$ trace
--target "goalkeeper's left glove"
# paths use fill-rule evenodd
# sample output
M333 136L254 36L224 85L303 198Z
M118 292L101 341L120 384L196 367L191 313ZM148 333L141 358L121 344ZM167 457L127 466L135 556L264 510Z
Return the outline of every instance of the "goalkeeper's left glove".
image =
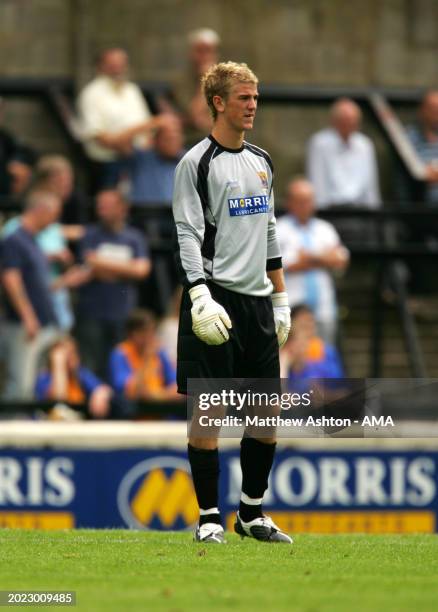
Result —
M291 325L291 312L289 307L288 294L285 292L279 292L271 295L275 325L275 329L277 336L280 349L285 343L287 341Z

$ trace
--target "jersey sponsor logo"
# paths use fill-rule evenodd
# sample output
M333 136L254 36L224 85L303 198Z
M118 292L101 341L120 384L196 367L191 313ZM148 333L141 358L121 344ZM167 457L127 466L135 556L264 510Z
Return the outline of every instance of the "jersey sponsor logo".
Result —
M268 189L268 178L267 173L263 171L260 171L256 173L259 177L261 181L262 185L265 189Z
M257 196L247 196L239 198L229 198L228 200L229 212L230 216L241 216L265 213L268 213L269 209L269 197L266 195L259 195Z
M136 465L126 474L121 483L118 492L118 506L120 513L126 524L130 527L138 529L184 529L191 528L198 518L198 508L195 494L190 474L190 466L186 460L170 456L165 456L143 461Z

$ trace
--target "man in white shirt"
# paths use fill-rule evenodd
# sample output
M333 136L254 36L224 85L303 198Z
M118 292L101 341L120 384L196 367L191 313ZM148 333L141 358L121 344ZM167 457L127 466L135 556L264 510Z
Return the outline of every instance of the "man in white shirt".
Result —
M344 270L349 260L349 253L342 245L335 229L329 222L314 217L315 205L313 187L306 179L298 178L290 182L287 188L285 205L288 213L277 221L277 235L281 251L287 291L291 307L304 303L311 308L317 321L319 333L327 343L335 344L337 327L337 310L335 288L331 272Z
M150 132L161 125L163 117L152 117L146 101L139 87L127 79L129 64L128 54L121 48L111 48L102 52L99 58L97 76L83 88L79 96L78 105L81 121L83 142L88 155L94 163L93 190L115 187L120 180L125 168L124 161L130 156L134 147L143 149L150 146Z
M374 146L370 139L359 131L361 120L361 111L357 104L348 98L341 98L334 103L331 110L331 126L318 132L311 137L307 150L307 175L315 190L315 197L318 208L326 208L332 205L360 205L371 208L378 208L381 204L376 157Z

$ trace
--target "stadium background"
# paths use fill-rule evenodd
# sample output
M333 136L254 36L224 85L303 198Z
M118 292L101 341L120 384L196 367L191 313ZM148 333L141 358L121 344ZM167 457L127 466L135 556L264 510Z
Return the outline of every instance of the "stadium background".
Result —
M414 91L437 85L438 5L432 0L375 0L367 2L337 0L218 2L211 0L184 3L174 0L156 2L5 0L0 4L0 80L7 91L8 78L72 77L79 88L93 74L93 57L98 50L109 45L123 45L130 54L133 78L142 81L172 81L184 67L185 37L190 29L203 26L215 28L222 37L222 57L246 62L254 68L263 84L359 87L399 87ZM106 513L109 498L116 513L118 492L108 476L119 470L119 483L144 457L157 459L155 477L162 480L148 494L154 498L155 512L143 520L146 526L165 528L189 527L192 520L183 473L167 465L161 473L160 461L169 456L169 445L164 449L163 432L152 439L144 427L132 436L132 457L121 467L119 458L101 450L113 433L107 429L87 437L88 451L72 450L85 431L49 457L40 447L59 443L59 433L46 423L22 424L17 432L4 427L0 456L1 466L0 525L11 526L80 526L128 526L130 522ZM352 441L348 452L329 440L322 452L310 440L301 454L326 452L349 464L364 453L384 465L384 500L377 489L360 509L365 516L356 523L350 517L335 519L328 528L319 517L302 520L298 529L306 531L356 531L436 531L437 498L436 489L437 457L433 442L392 443L390 451L381 441L378 448L369 440L366 451ZM303 171L303 147L310 134L326 124L327 106L308 103L301 105L266 106L260 110L252 139L270 151L276 163L279 194L289 176ZM44 152L56 151L70 155L69 147L48 109L37 100L14 95L9 98L4 121L17 135ZM407 482L410 459L409 451L427 459L422 471L431 486L423 500L426 513L416 517L419 496L409 495L404 483L389 503L391 484L388 460L394 457L403 463L403 483ZM385 198L391 198L388 149L373 122L366 119L365 130L376 143ZM409 375L408 358L401 349L402 339L394 326L385 366L391 375ZM358 375L366 375L369 352L366 328L361 335L355 363ZM438 367L434 349L436 321L432 321L424 335L430 335L430 371ZM74 495L61 510L62 491L66 492L72 481ZM88 465L102 460L102 472L90 476ZM166 520L162 513L167 503L175 504L175 514ZM350 501L336 511L357 512L358 503ZM168 482L177 474L184 484L169 491ZM402 120L414 117L413 105L401 111ZM183 435L181 431L170 456L178 455ZM49 460L58 457L61 461L54 473L50 471ZM352 274L344 281L351 293L355 292ZM20 448L33 433L43 438L28 442L28 449ZM58 522L57 513L71 514L66 523ZM300 458L300 449L288 449L289 457ZM306 511L321 511L321 506L308 504ZM272 505L273 511L285 511L285 505ZM360 327L363 311L356 317L356 327ZM352 498L354 483L350 478L348 487ZM296 511L289 496L288 511ZM405 523L401 516L402 512L410 514ZM143 431L148 443L138 439ZM91 514L83 519L81 508ZM384 515L395 510L399 517ZM84 451L92 454L81 458Z
M4 0L0 7L0 51L3 58L0 75L12 77L72 77L80 87L92 76L95 53L109 45L121 45L129 51L133 78L143 81L173 81L185 66L186 34L197 27L211 27L219 32L222 40L222 57L246 62L257 70L261 82L291 85L356 86L393 86L418 89L430 87L437 83L436 58L438 47L438 5L432 0L371 0L365 4L357 0L295 0L220 2L213 0L182 2L176 0L135 2L84 0L45 1L41 0ZM310 133L325 125L327 108L308 104L301 106L269 106L260 114L252 138L270 151L276 162L277 185L281 186L289 175L303 171L303 148ZM33 100L10 100L4 120L13 124L19 136L25 137L43 150L65 152L66 143L47 111ZM371 131L379 152L382 179L388 162L385 148L377 131ZM373 128L373 123L366 122L366 132Z

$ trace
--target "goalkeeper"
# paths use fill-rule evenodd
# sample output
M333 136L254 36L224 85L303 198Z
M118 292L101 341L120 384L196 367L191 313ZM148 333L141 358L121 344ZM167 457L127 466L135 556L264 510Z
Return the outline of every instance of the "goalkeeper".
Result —
M190 150L176 168L173 203L178 245L176 257L184 288L179 324L177 376L178 392L187 393L187 378L279 378L279 347L285 343L290 329L290 315L274 218L273 171L271 159L265 151L244 141L244 132L252 128L257 107L257 76L244 64L228 62L212 66L202 78L203 91L215 122L211 134ZM293 542L262 511L262 502L275 452L275 438L262 439L246 436L241 440L242 494L235 526L236 533L269 542ZM194 536L197 541L223 543L224 535L218 505L219 460L217 439L195 437L189 438L188 455L201 516Z

